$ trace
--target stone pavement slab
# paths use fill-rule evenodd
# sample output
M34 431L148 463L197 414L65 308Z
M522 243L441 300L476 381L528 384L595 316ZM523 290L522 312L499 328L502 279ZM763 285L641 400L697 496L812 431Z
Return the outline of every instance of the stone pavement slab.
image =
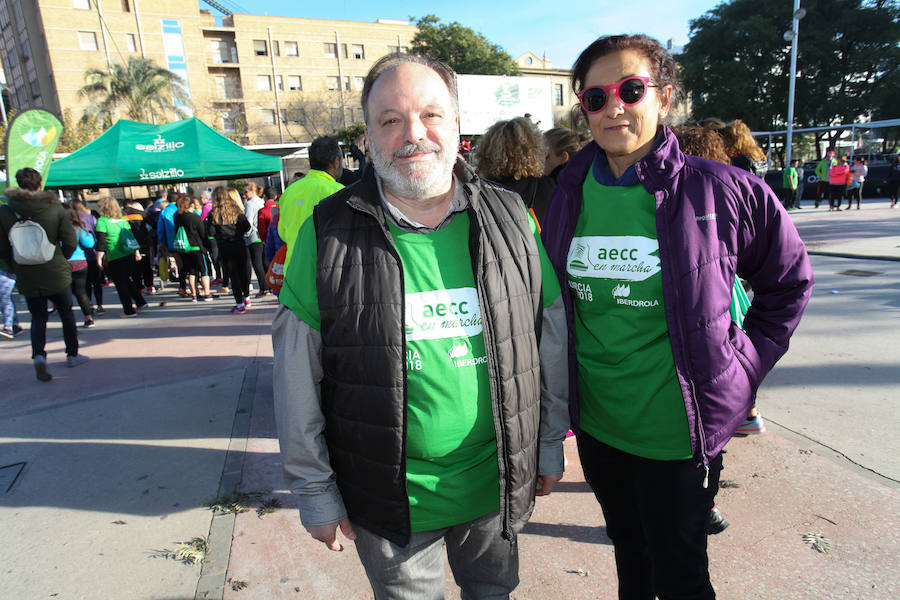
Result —
M158 598L194 598L200 566L188 566L165 556L180 542L208 535L211 512L201 504L216 497L245 369L240 368L143 389L114 394L0 420L0 463L26 461L26 467L10 492L0 496L0 529L4 543L0 547L0 595L7 598Z

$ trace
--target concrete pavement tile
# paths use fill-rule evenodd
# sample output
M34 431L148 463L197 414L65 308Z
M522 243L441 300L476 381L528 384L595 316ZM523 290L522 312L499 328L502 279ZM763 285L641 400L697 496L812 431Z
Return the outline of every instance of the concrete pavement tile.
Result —
M0 553L0 588L8 598L46 598L54 594L69 598L193 598L200 569L162 557L162 551L174 549L176 543L208 534L212 513L200 504L216 497L245 369L241 368L167 385L113 395L0 420L0 452L5 462L26 461L28 466L11 492L0 497L0 529L4 532Z

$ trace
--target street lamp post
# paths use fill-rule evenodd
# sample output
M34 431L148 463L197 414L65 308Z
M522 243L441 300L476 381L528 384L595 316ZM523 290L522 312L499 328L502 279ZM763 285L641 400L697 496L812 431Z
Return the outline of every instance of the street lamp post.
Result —
M785 169L789 167L791 162L793 127L796 68L798 48L799 22L806 14L806 10L800 8L800 0L794 0L794 8L792 18L792 29L784 34L785 41L791 41L791 59L789 85L789 95L788 106Z

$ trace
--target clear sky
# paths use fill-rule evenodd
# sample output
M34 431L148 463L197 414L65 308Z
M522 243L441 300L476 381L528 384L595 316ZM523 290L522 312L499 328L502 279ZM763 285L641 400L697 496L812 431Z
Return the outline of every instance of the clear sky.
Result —
M301 2L285 0L219 0L221 4L238 13L244 13L371 22L379 18L402 19L434 14L445 23L457 21L483 34L491 41L501 46L515 58L529 50L540 56L546 52L554 67L569 69L581 50L600 35L622 33L645 33L660 40L664 45L669 38L676 45L684 45L688 40L689 22L719 4L723 0L625 0L621 2L571 0L567 2L524 0L458 0L454 2L425 2L369 0L320 0L312 2Z

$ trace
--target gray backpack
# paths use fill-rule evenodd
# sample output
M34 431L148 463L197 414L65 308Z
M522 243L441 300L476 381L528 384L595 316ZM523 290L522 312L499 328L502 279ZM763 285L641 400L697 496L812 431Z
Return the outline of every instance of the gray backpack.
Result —
M42 226L36 222L26 218L13 211L17 219L16 223L11 227L8 233L8 238L13 250L13 259L15 263L22 265L34 265L45 264L53 258L56 248L49 240L46 232Z

